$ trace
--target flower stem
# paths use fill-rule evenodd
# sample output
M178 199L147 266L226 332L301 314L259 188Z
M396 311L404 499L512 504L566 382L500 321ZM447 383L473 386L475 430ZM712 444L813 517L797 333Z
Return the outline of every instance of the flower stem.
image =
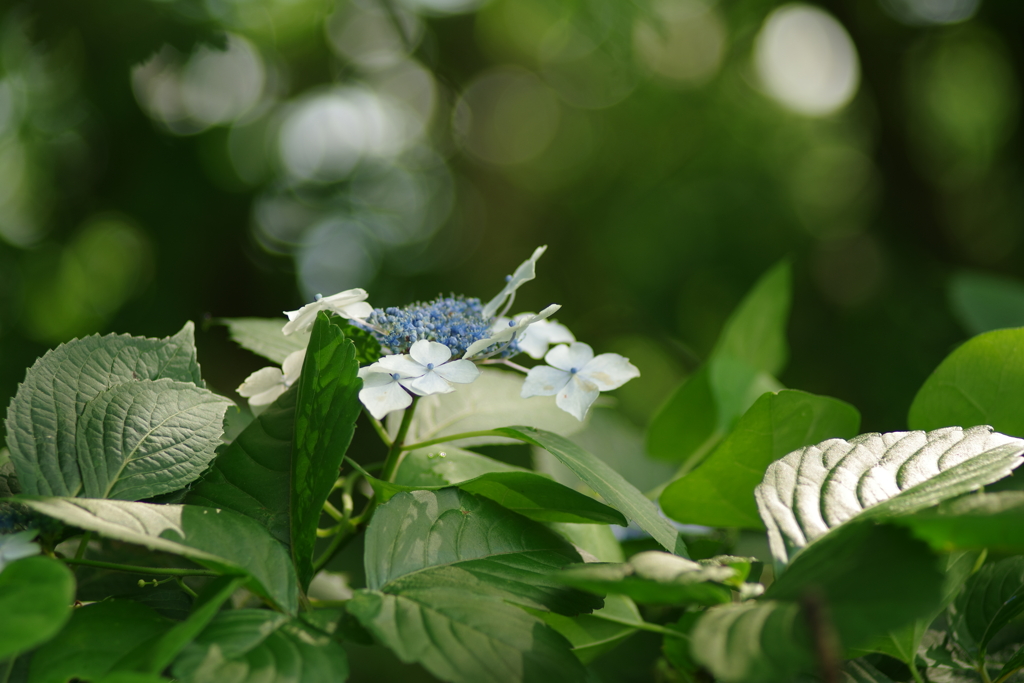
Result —
M418 401L418 397L415 397L405 412L397 434L389 449L380 478L387 482L392 482L398 467L402 450L408 450L402 446L407 435L414 416Z
M489 436L497 436L505 438L514 438L493 430L482 430L469 432L459 433L418 443L402 446L399 447L403 450L412 450L441 443L446 443L465 438Z
M168 576L221 576L218 572L208 570L179 568L165 568L127 565L76 558L66 558L62 561L68 564L87 566L124 572Z
M371 415L367 409L364 406L363 411L366 415L370 423L386 447L390 448L392 444L391 440L388 435L381 422Z
M188 586L184 582L181 577L174 577L176 582L183 591L188 594L194 599L198 598L197 593Z

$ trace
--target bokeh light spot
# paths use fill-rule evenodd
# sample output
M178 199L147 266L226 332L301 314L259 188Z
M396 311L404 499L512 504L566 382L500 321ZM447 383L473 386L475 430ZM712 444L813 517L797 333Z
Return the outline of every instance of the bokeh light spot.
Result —
M845 106L854 96L860 80L860 70L856 49L846 30L829 14L817 8L800 4L789 4L775 10L768 16L757 38L755 48L755 67L765 91L775 100L790 110L809 116L823 116L831 114Z
M974 16L980 6L980 0L882 0L882 5L888 13L900 21L912 25L923 25L950 24L962 22Z
M718 71L725 51L726 39L725 27L714 8L699 0L662 0L654 5L654 19L643 18L634 25L633 42L637 55L646 67L655 74L678 84L700 84L712 78Z

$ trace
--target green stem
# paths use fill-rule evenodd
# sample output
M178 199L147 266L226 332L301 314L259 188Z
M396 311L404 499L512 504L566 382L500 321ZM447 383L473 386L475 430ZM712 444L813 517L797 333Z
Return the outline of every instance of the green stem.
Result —
M7 683L14 666L16 657L12 656L7 659L0 662L0 683Z
M86 531L83 535L76 552L74 559L79 560L83 558L89 542L91 541L92 535L92 531Z
M976 668L981 677L983 683L992 683L991 679L987 671L984 661L981 661Z
M446 443L465 438L489 436L496 436L506 438L515 438L494 430L481 430L483 431L464 432L405 446L401 446L401 450L412 450L441 443Z
M995 681L995 683L1004 683L1010 679L1013 675L1020 671L1024 667L1020 667L1008 672Z
M188 586L184 582L180 577L174 577L176 582L182 590L188 594L194 599L198 599L198 594Z
M66 564L80 565L131 573L170 576L220 576L220 573L208 570L177 568L164 568L140 566L134 566L74 558L64 558Z
M348 530L337 534L326 549L314 563L314 575L323 569L338 552L339 552L355 537L358 527L351 524Z
M908 663L908 667L914 679L915 683L925 683L925 681L918 669L916 663L916 656Z
M371 415L364 407L364 411L370 423L387 448L391 448L392 442L381 422Z
M403 446L404 441L411 425L418 401L418 396L412 402L405 412L397 434L389 449L380 478L388 483L392 482L398 467L401 453L406 450Z

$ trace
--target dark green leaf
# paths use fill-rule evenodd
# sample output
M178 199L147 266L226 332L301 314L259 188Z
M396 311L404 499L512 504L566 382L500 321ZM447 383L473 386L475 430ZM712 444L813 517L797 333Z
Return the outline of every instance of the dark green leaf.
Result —
M660 514L657 507L640 492L607 464L563 437L530 427L509 427L497 431L547 450L566 466L610 505L622 513L650 535L667 550L683 557L688 557L685 543L671 523Z
M203 386L196 357L193 324L188 322L178 334L164 339L151 339L124 335L92 336L71 341L48 352L31 367L8 409L6 424L8 444L23 492L33 495L76 496L83 490L76 443L79 419L89 401L115 386L145 380L168 379Z
M345 336L354 344L356 351L355 358L360 367L377 362L384 355L382 347L380 342L372 333L367 330L352 324L344 324L344 330Z
M417 662L441 680L460 683L578 683L584 680L585 672L566 639L535 617L499 598L481 595L455 586L415 589L395 595L373 591L358 591L346 607L383 644L388 647L405 663Z
M1024 668L1024 647L1020 647L1007 661L994 679L994 680L1001 681L1009 677L1009 675L1023 668Z
M468 480L453 482L458 488L492 500L509 509L535 521L569 523L591 523L627 525L626 519L616 510L587 496L537 473L516 468L508 468L508 470L485 473ZM399 492L419 490L438 490L450 484L428 486L393 484L365 475L381 501L385 502ZM491 459L476 456L484 460Z
M75 584L72 574L63 563L46 557L36 556L18 560L7 565L0 574L0 662L39 645L57 634L71 615L71 609L74 598Z
M928 430L953 425L968 427L978 425L989 425L998 431L1015 436L1024 436L1024 413L1018 407L1024 403L1024 327L990 332L974 337L951 353L928 378L917 394L911 406L908 421L911 428Z
M568 567L553 574L556 579L568 585L599 594L611 593L622 594L641 604L663 604L682 605L691 604L712 605L731 601L733 592L726 583L736 578L738 572L730 566L718 564L701 564L661 551L649 551L636 554L626 563L592 563Z
M218 455L209 471L192 488L184 501L189 504L229 509L251 517L264 526L282 543L290 544L289 502L295 407L297 389L293 386L267 408L224 450Z
M790 683L799 671L808 669L814 661L806 621L797 604L788 602L764 601L749 601L711 607L698 621L691 634L691 654L695 661L711 670L717 680L723 683L758 683L771 682Z
M8 497L20 494L22 490L17 478L13 463L10 459L10 455L8 449L4 448L0 450L0 498Z
M348 675L347 657L343 648L328 635L311 629L301 622L269 610L228 610L218 614L196 639L182 651L171 668L175 677L184 683L254 683L266 681L293 681L297 683L321 683L329 681L345 682Z
M1024 326L1024 284L1016 280L978 272L958 272L949 281L948 292L949 300L954 314L961 324L970 334L976 335L998 329Z
M549 612L532 612L569 641L577 658L584 664L588 664L599 656L613 649L638 630L638 625L643 627L644 621L633 601L623 595L608 595L605 600L605 606L591 614L587 614L570 617Z
M297 608L297 590L294 569L284 546L270 536L267 530L249 518L232 511L186 505L164 505L108 500L44 498L40 499L23 499L24 504L43 514L59 520L66 524L97 533L105 537L183 556L225 574L246 574L254 579L249 585L254 591L268 598L285 611L294 613Z
M1017 616L1024 612L1024 557L1016 556L982 566L980 570L968 579L963 590L950 608L952 630L957 634L959 643L973 654L984 655L992 639Z
M856 659L858 660L849 661L844 664L841 676L842 683L893 683L892 679L880 671L869 662L863 659Z
M110 600L80 607L74 611L70 620L56 636L37 650L30 666L29 683L52 683L69 681L73 679L94 680L108 673L121 658L145 641L166 632L174 624L148 607L131 600Z
M843 645L848 648L862 646L881 635L909 624L914 620L931 614L941 606L945 578L938 559L926 544L913 538L907 530L895 526L879 525L869 522L845 524L804 549L766 591L765 599L792 601L820 599L828 610Z
M771 550L777 561L785 563L792 553L825 535L829 530L862 514L876 517L910 514L1001 479L1021 464L1024 442L994 432L985 426L965 430L953 427L925 433L920 431L861 435L849 441L833 439L794 452L772 464L755 492L759 509L768 529Z
M299 580L303 588L307 587L313 575L313 558L317 528L323 507L339 475L340 467L354 432L355 422L361 411L358 393L363 383L357 376L358 366L354 358L355 350L351 342L345 338L338 320L321 311L314 324L298 385L296 404L291 486L291 549Z
M761 394L783 388L772 376L782 370L788 354L785 333L791 295L790 265L784 262L776 266L762 277L730 317L707 363L681 385L654 418L648 431L647 448L651 457L683 463L684 469L690 469L701 461L729 431L737 418L747 411Z
M410 451L405 455L395 477L395 483L407 486L443 486L455 484L493 472L532 472L527 469L513 466L491 458L463 449L442 444Z
M517 603L540 609L548 609L571 615L601 607L601 600L582 592L566 588L549 575L551 570L582 561L579 554L564 540L546 528L507 510L490 501L454 488L435 491L400 492L376 511L366 535L365 565L367 585L370 589L403 594L409 590L442 586L462 587L466 591L500 596Z
M230 337L242 347L279 365L283 363L289 354L306 348L310 337L309 332L298 332L285 336L281 330L288 320L281 318L230 318L216 321L227 325Z
M210 463L220 442L224 413L232 402L194 384L165 380L121 384L99 394L85 405L78 420L77 447L84 496L91 498L114 498L124 500L138 500L178 490L197 478Z
M995 552L1008 553L1024 553L1024 492L1013 491L992 494L980 493L945 502L935 508L892 519L895 523L909 526L917 537L927 541L937 550L948 551L959 549L989 549Z
M659 501L665 513L680 522L721 527L763 528L753 491L764 477L765 471L772 462L799 448L831 438L850 438L857 434L861 417L855 408L841 401L797 391L788 390L762 395L739 421L734 429L700 466L666 488Z

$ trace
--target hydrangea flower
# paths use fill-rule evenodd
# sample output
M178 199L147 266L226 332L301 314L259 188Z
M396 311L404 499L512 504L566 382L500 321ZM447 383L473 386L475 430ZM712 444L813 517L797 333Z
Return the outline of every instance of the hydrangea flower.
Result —
M413 344L408 355L401 354L382 357L378 362L360 370L358 375L364 380L364 386L359 395L361 401L378 420L390 412L408 407L413 399L406 390L422 396L453 391L452 383L471 383L479 376L480 370L470 361L462 359L451 361L452 351L445 345L427 340L419 340Z
M612 353L606 353L595 357L592 348L584 343L576 342L570 345L559 345L549 351L544 358L547 365L537 366L529 370L521 393L522 397L557 395L556 405L582 421L601 391L616 389L632 378L638 377L640 373L625 357Z
M544 357L551 345L563 343L571 343L576 341L575 337L566 326L551 319L533 321L518 336L516 340L519 350L526 353L532 358L538 360ZM502 317L497 319L494 328L496 330L502 327L508 327L511 322L521 322L530 318L534 314L524 313L516 316L514 320Z
M35 528L10 534L0 536L0 572L2 572L6 565L20 559L41 553L40 547L37 543L32 542L39 532Z
M291 386L300 376L306 350L297 350L288 355L284 361L281 368L267 367L253 373L238 387L237 391L240 395L249 399L250 406L254 409L271 404Z
M526 330L532 325L544 320L559 310L561 306L553 303L538 314L525 314L508 321L505 326L493 326L491 336L476 341L466 349L465 358L471 358L481 354L490 347L501 343L512 342L517 335Z
M400 308L375 309L366 321L367 326L380 342L382 346L393 354L407 353L413 343L422 340L433 341L445 345L454 356L463 357L469 345L481 338L488 336L492 322L483 316L481 302L475 298L451 296L441 298L425 303L419 302Z
M510 308L514 300L516 291L521 285L535 278L536 262L546 250L547 246L541 246L536 249L529 259L521 264L514 273L506 278L507 282L501 292L483 307L482 313L485 318L490 318L498 314L498 309L504 307L501 316Z
M302 307L295 311L288 311L284 313L290 321L283 326L282 331L286 336L298 331L305 331L311 329L319 311L325 311L332 312L344 318L359 320L365 319L373 312L373 308L365 301L368 296L366 290L355 288L327 297L318 294L315 301Z

